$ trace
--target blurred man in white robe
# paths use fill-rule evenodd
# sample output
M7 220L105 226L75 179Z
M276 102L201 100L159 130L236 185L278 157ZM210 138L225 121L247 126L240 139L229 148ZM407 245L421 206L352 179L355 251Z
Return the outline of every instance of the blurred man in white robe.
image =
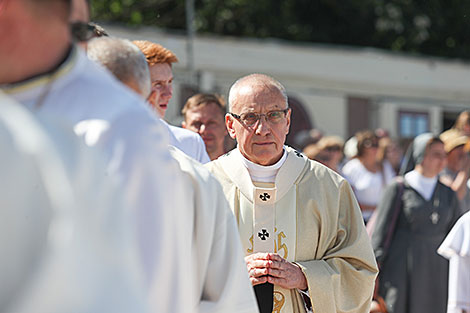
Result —
M66 124L53 118L37 118L29 111L0 93L0 173L0 249L2 256L0 263L0 311L7 313L47 312L53 313L132 312L148 312L134 251L135 247L132 228L127 222L130 212L125 210L119 194L119 189L110 178L100 175L100 169L103 165L99 154L84 145Z
M239 238L232 235L237 232L236 222L225 198L220 185L214 177L199 163L174 147L171 151L172 156L177 160L180 168L185 174L188 185L186 194L182 195L185 201L186 213L187 217L193 219L192 240L187 241L193 265L194 283L195 283L193 295L185 295L189 299L194 312L257 312L257 307L253 292L249 282ZM130 41L117 38L99 38L91 40L88 44L88 53L89 58L103 65L115 75L118 79L140 95L144 100L153 97L157 98L161 95L150 88L150 75L145 57L139 49Z
M449 260L449 275L447 313L470 313L470 212L467 212L458 220L439 248L438 253Z
M106 159L106 168L102 168L101 175L113 175L122 183L124 200L133 213L130 222L136 234L139 251L139 259L149 296L150 303L154 311L173 312L188 312L187 302L181 300L181 295L190 294L192 289L190 252L184 249L193 221L186 218L181 195L185 193L182 180L182 173L168 152L168 134L161 122L153 117L144 102L131 91L124 87L109 73L87 58L85 54L71 42L69 26L70 0L0 0L0 57L2 64L0 71L0 89L36 114L49 114L72 124L77 135L81 136L87 145L97 147L102 150Z

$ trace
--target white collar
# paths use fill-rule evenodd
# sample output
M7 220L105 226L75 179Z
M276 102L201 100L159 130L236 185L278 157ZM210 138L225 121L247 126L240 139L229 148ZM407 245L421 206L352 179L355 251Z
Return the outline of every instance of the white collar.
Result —
M261 182L269 182L274 183L277 174L279 170L286 160L288 156L284 148L283 150L283 154L280 160L273 165L265 166L257 164L249 160L245 157L241 153L238 148L236 150L241 159L243 164L247 169L251 177L252 181Z
M276 199L282 199L285 194L289 191L299 178L310 162L307 157L291 148L287 146L283 146L287 156L285 162L280 168L275 180L275 187L277 188ZM250 176L248 170L244 165L242 159L238 154L240 154L237 147L231 151L212 162L219 163L221 167L225 169L225 172L230 180L233 182L240 191L250 202L254 202L253 193L254 186Z
M424 199L429 200L431 199L433 193L438 180L438 176L431 177L431 178L423 176L423 175L415 170L413 170L403 176L410 186L417 191L422 195Z

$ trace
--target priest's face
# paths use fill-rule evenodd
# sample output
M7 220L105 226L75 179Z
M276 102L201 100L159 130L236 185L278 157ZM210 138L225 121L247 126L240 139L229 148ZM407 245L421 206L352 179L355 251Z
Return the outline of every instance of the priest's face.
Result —
M151 103L161 118L164 118L165 113L168 107L169 102L172 97L173 89L172 85L173 79L173 75L172 71L171 64L167 63L157 63L149 67L150 73L151 78L152 90L160 94L156 103Z
M237 140L238 147L243 156L255 163L266 166L274 164L282 157L285 140L289 130L291 110L287 110L287 105L286 100L282 94L276 87L267 85L246 85L239 87L231 105L231 114L226 114L226 125L231 137ZM256 117L261 117L257 120L256 121Z

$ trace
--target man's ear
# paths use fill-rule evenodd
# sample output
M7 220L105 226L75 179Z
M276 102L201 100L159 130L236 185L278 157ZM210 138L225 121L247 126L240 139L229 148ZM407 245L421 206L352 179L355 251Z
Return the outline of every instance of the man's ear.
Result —
M236 139L236 135L235 130L233 127L234 119L230 114L226 114L225 116L225 120L226 128L228 132L228 133L232 139Z
M291 115L292 109L291 111L290 107L286 115L286 120L287 124L286 129L286 136L289 133L291 120Z
M186 123L183 119L181 126L183 126L181 127L186 129L187 124Z

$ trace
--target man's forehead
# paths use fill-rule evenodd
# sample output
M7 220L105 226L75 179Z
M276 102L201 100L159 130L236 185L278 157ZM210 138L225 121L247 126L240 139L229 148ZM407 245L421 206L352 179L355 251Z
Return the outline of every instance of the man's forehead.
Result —
M173 74L172 69L170 65L166 63L160 63L152 65L149 68L152 82L154 82L158 81L162 82L173 79Z
M203 117L207 119L213 119L220 118L221 115L222 119L225 115L225 112L222 112L222 110L216 103L212 102L206 102L208 103L203 103L200 105L192 107L188 109L187 114L196 117L201 118Z
M250 85L244 85L239 88L237 93L239 97L240 96L244 96L251 95L254 91L254 86Z
M263 105L261 106L274 107L285 106L285 99L281 91L277 87L272 85L258 84L253 85L244 85L239 87L236 93L236 97L234 102L234 106L240 109L244 107L249 107L247 108Z

